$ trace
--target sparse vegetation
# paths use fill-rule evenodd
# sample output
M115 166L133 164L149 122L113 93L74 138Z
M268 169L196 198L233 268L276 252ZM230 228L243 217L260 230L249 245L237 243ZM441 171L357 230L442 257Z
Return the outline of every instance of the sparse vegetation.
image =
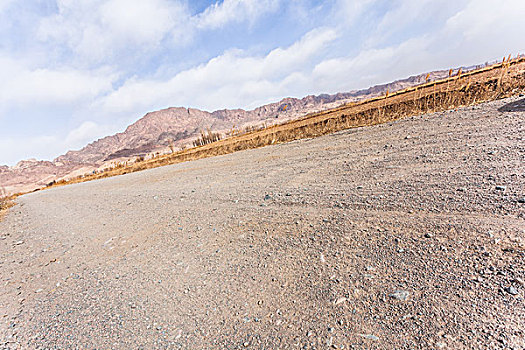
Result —
M205 131L201 131L200 137L193 142L194 147L204 146L205 145L218 141L222 139L221 134L213 132L209 127Z
M13 200L17 197L16 196L12 196L8 197L0 196L0 221L2 220L8 209L14 206L15 204Z
M418 86L395 92L388 91L385 95L361 102L348 104L331 110L307 115L300 119L277 125L246 128L242 131L233 127L224 140L219 133L212 132L210 128L201 132L201 136L194 142L194 148L183 148L179 151L146 160L142 157L138 157L135 163L100 173L95 173L73 179L64 183L81 182L138 171L150 168L213 156L305 138L315 137L341 130L393 121L404 117L447 110L511 96L525 89L525 57L520 57L513 60L509 58L500 63L464 73L459 69L456 74L450 69L448 78L436 81L428 81Z

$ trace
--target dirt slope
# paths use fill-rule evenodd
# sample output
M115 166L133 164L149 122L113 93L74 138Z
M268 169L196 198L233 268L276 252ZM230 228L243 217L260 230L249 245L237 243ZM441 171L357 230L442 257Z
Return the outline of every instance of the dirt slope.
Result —
M513 98L451 112L421 116L383 125L354 129L336 134L155 169L102 180L56 188L20 197L0 226L1 291L0 296L0 337L7 348L229 349L326 348L406 349L423 348L524 348L525 212L525 112L523 99Z

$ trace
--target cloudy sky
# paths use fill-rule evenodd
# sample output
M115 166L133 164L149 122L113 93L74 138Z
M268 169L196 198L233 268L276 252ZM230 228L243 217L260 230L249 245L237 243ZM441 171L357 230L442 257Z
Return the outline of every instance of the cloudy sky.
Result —
M69 149L77 149L100 137L123 130L147 112L171 106L193 107L211 111L223 108L251 108L289 96L302 97L309 94L332 93L367 87L431 70L475 64L525 52L525 0L226 0L222 1L184 0L0 0L0 164L14 165L18 160L28 158L51 159Z

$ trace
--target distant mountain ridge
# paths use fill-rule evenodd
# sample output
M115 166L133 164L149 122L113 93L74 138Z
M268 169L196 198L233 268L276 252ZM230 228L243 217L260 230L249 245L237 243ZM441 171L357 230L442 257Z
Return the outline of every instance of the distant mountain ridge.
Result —
M225 133L233 128L241 129L245 127L281 123L301 117L307 114L337 107L341 105L385 94L387 90L393 92L424 83L427 77L426 73L386 84L378 85L366 89L330 95L324 94L316 96L310 95L301 99L293 98L285 98L278 102L265 105L248 111L241 109L230 110L226 109L209 112L191 108L173 107L149 113L127 127L125 131L99 139L76 151L70 151L51 161L41 161L33 159L21 161L13 167L0 166L0 188L9 194L30 191L44 186L50 182L84 174L107 167L111 162L124 161L154 153L168 153L170 145L179 148L192 143L199 135L201 130L209 128L215 132ZM448 70L428 72L429 81L448 77ZM467 66L464 71L476 68Z

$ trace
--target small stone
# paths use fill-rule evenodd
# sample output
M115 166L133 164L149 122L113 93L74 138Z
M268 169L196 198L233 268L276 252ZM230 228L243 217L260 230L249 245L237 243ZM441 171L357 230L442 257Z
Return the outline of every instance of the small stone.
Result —
M249 342L244 342L243 345L244 347L248 347L250 345Z
M436 347L440 349L444 349L446 346L446 344L442 342L437 342L436 345Z
M517 199L518 203L525 204L525 197L521 197L523 198L519 198L518 201Z
M525 283L522 279L517 277L517 278L514 279L514 283L515 282L523 286L525 285Z
M498 186L496 186L496 190L502 191L506 191L506 186L500 185Z
M434 235L430 233L426 233L424 236L426 237L424 238L432 238L433 236Z
M17 246L15 245L19 245L24 244L24 241L23 240L19 241L18 241L13 244L13 245Z
M268 194L266 194L264 198L264 200L269 200L273 198Z
M518 293L518 291L515 287L511 286L505 289L505 292L506 290L509 294L513 295L517 295Z
M377 341L380 339L376 336L371 334L358 334L358 336L368 339L375 341Z
M409 297L410 293L407 291L401 290L397 290L388 296L397 300L403 301L407 301Z
M338 298L334 301L334 305L338 305L347 301L347 298L345 297L340 297Z

